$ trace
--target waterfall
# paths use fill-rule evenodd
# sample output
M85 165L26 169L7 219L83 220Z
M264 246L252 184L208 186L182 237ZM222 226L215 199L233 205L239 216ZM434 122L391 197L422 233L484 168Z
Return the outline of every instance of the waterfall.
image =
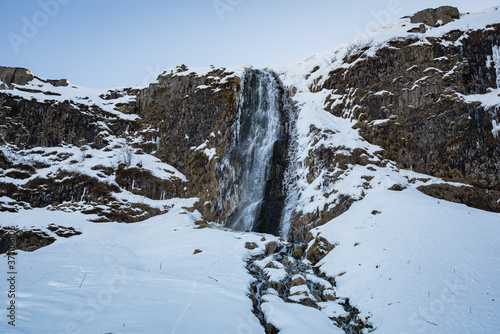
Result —
M226 226L243 231L259 231L276 234L279 226L284 195L282 183L282 177L284 170L283 163L287 156L282 151L286 149L283 117L283 90L280 83L273 72L253 69L248 71L243 75L239 102L238 117L233 141L228 153L222 161L225 169L232 170L232 180L229 184L229 189L225 189L225 196L231 198L230 202L235 203L232 211L226 220Z

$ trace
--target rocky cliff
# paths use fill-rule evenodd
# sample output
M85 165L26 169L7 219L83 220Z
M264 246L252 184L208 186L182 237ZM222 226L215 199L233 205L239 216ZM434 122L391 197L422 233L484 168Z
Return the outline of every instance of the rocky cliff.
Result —
M456 9L441 7L423 11L397 22L393 37L367 37L294 65L273 68L280 85L280 108L286 109L283 126L286 135L275 144L266 191L269 195L263 205L280 214L271 219L277 227L284 216L291 221L290 238L297 240L313 240L311 229L343 213L374 186L374 177L370 173L380 167L411 171L444 181L425 183L422 179L412 178L421 191L433 196L492 211L500 211L500 165L498 87L500 71L500 24L490 22L465 28L459 23L465 20ZM234 200L220 197L228 183L222 162L228 155L238 126L244 68L229 69L212 67L201 70L192 70L183 65L165 72L146 88L94 91L71 85L65 80L46 80L35 76L27 69L0 67L0 80L4 83L0 92L0 132L3 148L0 154L2 210L16 210L22 207L74 208L99 216L101 220L137 221L168 210L167 200L174 197L197 198L194 208L201 212L205 220L223 223L236 207ZM346 132L305 120L311 115L307 101L330 116L345 120L350 124ZM356 191L345 191L336 187L359 167L366 171L356 179ZM345 144L346 133L364 144L358 146ZM317 192L308 201L321 204L307 205L309 190Z
M484 203L479 205L465 199L465 203L488 210L496 211L500 209L497 202L498 192L492 199L488 192L500 190L500 139L496 125L500 116L498 107L487 105L471 98L497 94L497 69L493 61L495 51L500 43L500 23L483 30L452 31L440 37L428 37L422 42L421 38L410 36L404 39L396 39L389 41L387 46L377 49L370 57L366 53L372 45L365 45L347 55L345 61L352 66L331 71L321 88L335 92L327 100L327 109L335 115L350 118L357 121L356 126L366 140L383 148L383 157L397 162L399 167L442 178L471 185L485 198ZM443 191L441 197L450 199L451 191ZM433 195L425 186L421 190ZM460 188L455 188L452 192L462 192Z

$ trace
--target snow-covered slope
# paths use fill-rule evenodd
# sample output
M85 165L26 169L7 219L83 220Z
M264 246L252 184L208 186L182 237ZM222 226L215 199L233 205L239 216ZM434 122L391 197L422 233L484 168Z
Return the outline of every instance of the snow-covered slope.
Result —
M1 91L15 97L20 97L29 100L34 99L40 102L48 102L55 103L67 101L71 102L73 106L77 108L81 105L91 107L95 106L115 116L120 119L127 120L134 120L139 117L136 115L123 113L116 108L117 105L129 103L135 100L135 94L130 94L126 90L139 89L143 87L108 89L110 90L100 89L94 89L76 85L72 85L57 87L49 83L42 81L38 78L34 78L25 85L19 85L13 84L13 89ZM105 98L111 93L115 93L117 98Z
M64 213L38 209L20 212L16 214L2 214L0 222L1 226L35 227L45 231L49 224L72 226L83 234L69 239L57 237L55 244L32 253L20 252L15 256L18 282L16 286L17 316L15 328L6 324L6 309L2 307L2 320L0 324L0 333L64 333L68 332L99 333L236 333L239 328L252 328L248 333L264 333L251 311L252 303L246 294L251 277L246 270L244 260L250 251L243 247L248 240L263 245L258 235L234 233L216 229L194 229L194 221L200 219L199 214L192 214L180 207L192 205L192 201L179 200L168 214L137 224L93 224L88 222L88 216L77 213ZM2 305L5 305L7 287L4 279L2 283ZM7 257L1 256L2 268L7 268Z
M323 272L336 277L338 295L349 296L351 302L370 318L377 328L376 333L495 333L500 325L499 311L500 289L499 284L500 268L497 264L500 247L498 240L500 233L500 215L474 209L461 205L437 200L424 195L414 189L409 189L399 192L380 189L369 194L342 216L315 230L337 246L318 264Z

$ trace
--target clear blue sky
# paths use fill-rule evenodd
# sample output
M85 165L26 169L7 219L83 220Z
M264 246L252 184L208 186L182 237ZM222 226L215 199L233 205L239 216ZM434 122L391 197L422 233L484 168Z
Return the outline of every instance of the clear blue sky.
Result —
M462 11L478 11L498 5L498 0L447 0L376 0L341 1L333 0L143 0L0 0L0 65L26 67L39 76L47 78L68 78L72 83L90 87L103 88L131 85L140 85L152 81L161 70L183 63L191 67L226 66L249 64L260 67L279 62L288 62L301 59L319 51L330 49L353 38L358 34L378 25L425 8L449 4L456 6Z

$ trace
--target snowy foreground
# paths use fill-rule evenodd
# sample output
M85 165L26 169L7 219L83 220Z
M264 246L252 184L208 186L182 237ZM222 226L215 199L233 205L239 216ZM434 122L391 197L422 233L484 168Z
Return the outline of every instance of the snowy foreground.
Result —
M245 259L263 250L265 243L275 238L251 233L237 233L215 228L196 230L193 222L201 217L182 208L185 203L180 202L167 214L134 224L97 224L88 222L89 216L38 209L13 213L2 213L0 220L2 226L36 227L45 230L50 223L74 227L84 233L67 239L61 237L53 244L32 253L18 252L17 320L15 329L7 324L5 295L8 288L5 278L1 280L2 302L0 333L264 333L252 311L252 301L246 296L251 278L245 267ZM324 237L337 244L336 248L318 264L328 275L336 276L338 296L349 297L351 301L364 315L369 315L377 333L495 333L500 326L500 267L498 263L500 228L500 215L430 198L411 188L401 192L384 190L374 191L345 214L318 229ZM296 304L284 303L281 299L269 296L263 307L268 321L285 333L341 333L321 311ZM260 248L250 251L243 247L247 241L257 243ZM3 255L0 266L7 271L7 257ZM382 213L373 216L373 209Z

